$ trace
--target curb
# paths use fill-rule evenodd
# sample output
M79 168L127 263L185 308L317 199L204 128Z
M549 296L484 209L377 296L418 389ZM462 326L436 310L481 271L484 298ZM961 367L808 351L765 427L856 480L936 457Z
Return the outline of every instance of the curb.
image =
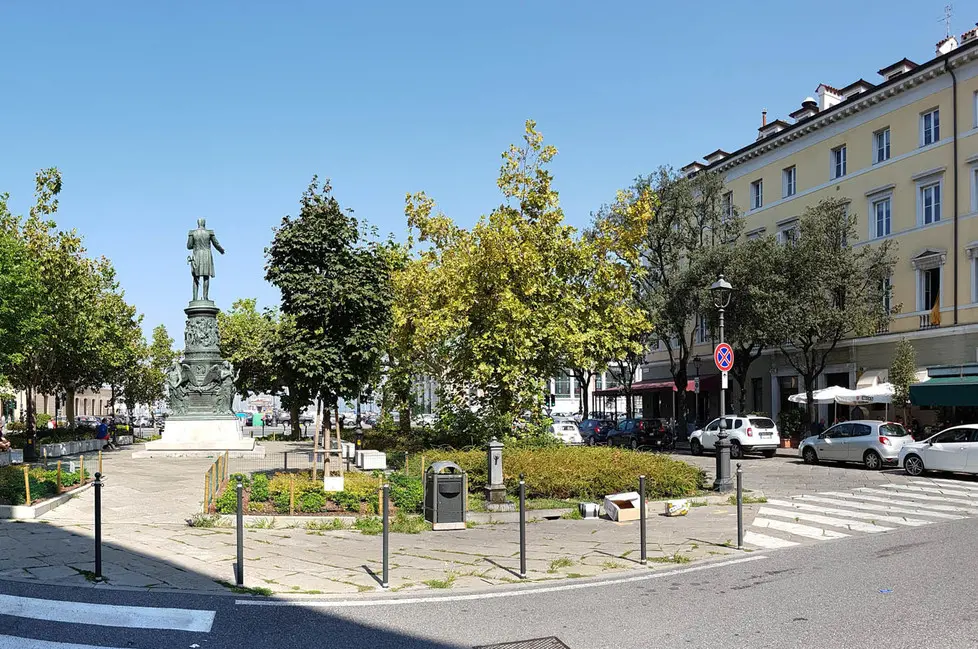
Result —
M0 505L0 520L34 520L68 501L92 487L95 482L89 482L68 491L42 502L37 505L28 506L26 505Z

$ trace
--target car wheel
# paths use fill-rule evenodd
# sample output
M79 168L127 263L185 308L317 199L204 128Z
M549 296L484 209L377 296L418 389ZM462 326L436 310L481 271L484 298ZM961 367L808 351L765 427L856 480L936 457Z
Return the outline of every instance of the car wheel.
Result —
M806 447L802 453L803 461L807 464L818 464L818 459L816 451L811 447Z
M744 454L743 449L740 443L736 441L732 441L730 448L730 457L733 459L741 459Z
M699 440L693 438L690 442L690 451L693 456L699 456L703 454L703 449L702 445Z
M907 474L915 477L923 475L925 469L921 458L917 455L910 454L904 460L904 468Z
M879 470L882 466L882 460L880 455L876 451L870 450L864 454L864 464L867 470Z
M585 445L592 447L595 445L594 437L592 436L588 436L585 441Z
M638 450L639 444L638 445L638 441L636 438L632 438L630 444L632 450Z
M762 455L766 458L772 458L776 456L777 450L775 449L772 449L768 450L764 450Z

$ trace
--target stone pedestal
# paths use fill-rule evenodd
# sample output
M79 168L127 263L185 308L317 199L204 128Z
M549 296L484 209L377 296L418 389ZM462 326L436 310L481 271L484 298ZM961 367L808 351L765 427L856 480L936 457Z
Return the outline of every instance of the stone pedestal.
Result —
M235 373L231 365L220 356L216 314L220 311L211 300L193 300L185 310L187 321L185 332L185 356L172 365L167 374L167 390L171 413L167 420L161 439L147 444L146 450L133 455L137 457L207 455L219 451L228 451L233 455L264 456L264 449L256 446L253 439L244 437L241 424L232 411Z

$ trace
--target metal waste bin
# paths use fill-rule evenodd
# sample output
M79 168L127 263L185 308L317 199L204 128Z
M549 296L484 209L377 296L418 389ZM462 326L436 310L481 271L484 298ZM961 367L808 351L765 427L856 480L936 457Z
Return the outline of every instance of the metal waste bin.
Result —
M451 530L466 529L467 477L458 465L448 461L438 461L429 466L425 473L424 488L424 519L431 523L433 530Z

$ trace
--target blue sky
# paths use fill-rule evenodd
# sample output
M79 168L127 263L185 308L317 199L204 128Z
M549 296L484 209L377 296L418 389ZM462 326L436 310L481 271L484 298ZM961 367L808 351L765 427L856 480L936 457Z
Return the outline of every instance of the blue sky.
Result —
M520 137L524 120L531 117L560 152L553 169L567 220L578 226L632 179L663 164L682 165L719 147L732 151L754 139L762 108L783 119L822 81L840 87L861 77L877 82L876 70L905 56L920 62L930 59L943 32L943 0L821 0L816 3L754 2L587 2L583 1L455 2L79 2L4 2L0 7L0 191L11 192L13 209L26 213L32 200L33 174L42 167L59 166L65 178L58 224L80 230L91 252L112 258L128 298L146 315L146 330L164 322L180 344L190 281L184 246L186 233L204 215L228 252L218 262L211 297L226 309L236 297L258 297L263 304L277 303L277 292L263 281L263 251L282 215L297 212L298 198L314 174L331 178L337 199L384 232L404 238L404 194L424 189L457 222L468 225L501 202L495 182L502 150ZM952 21L952 33L960 34L978 19L961 11Z

